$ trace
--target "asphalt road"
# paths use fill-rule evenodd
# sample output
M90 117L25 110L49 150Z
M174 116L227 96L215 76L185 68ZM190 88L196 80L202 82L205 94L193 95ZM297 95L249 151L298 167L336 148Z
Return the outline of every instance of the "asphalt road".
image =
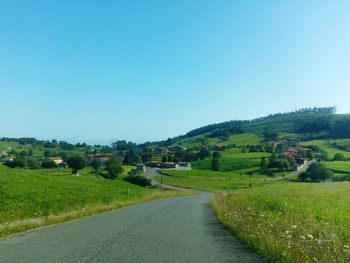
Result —
M122 262L239 262L261 262L260 258L231 235L217 220L208 203L208 193L202 193L196 196L179 197L157 200L78 220L56 225L8 238L0 239L0 263L31 262Z

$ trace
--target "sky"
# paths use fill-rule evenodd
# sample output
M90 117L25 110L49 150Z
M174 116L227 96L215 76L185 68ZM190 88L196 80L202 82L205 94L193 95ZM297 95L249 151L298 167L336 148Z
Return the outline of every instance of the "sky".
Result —
M124 0L108 1L74 0L46 1L0 0L0 137L35 137L39 139L55 139L76 142L107 144L122 139L141 142L165 139L185 133L192 129L213 123L236 119L250 119L274 113L316 106L336 106L340 113L350 113L350 1L295 0L291 1L255 0L228 1L188 0L159 1L151 0Z

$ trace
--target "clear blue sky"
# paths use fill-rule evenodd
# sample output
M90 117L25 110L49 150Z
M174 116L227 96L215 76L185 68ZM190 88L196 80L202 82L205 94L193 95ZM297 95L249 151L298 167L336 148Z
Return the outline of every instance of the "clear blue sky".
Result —
M172 1L154 0L92 1L87 0L35 1L0 0L0 136L17 137L36 137L42 139L64 139L72 142L109 143L115 139L124 139L139 142L162 139L178 135L204 125L234 119L249 119L277 112L312 106L338 106L338 112L350 112L350 1L295 0L291 1L217 1L194 0Z

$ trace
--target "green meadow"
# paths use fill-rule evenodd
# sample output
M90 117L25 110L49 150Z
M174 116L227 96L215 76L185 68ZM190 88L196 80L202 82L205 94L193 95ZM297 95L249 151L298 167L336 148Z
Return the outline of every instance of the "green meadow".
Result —
M263 141L263 139L261 136L252 134L253 133L236 134L230 135L227 139L223 140L219 138L215 137L216 138L208 138L206 133L200 135L194 136L190 138L186 138L178 141L177 144L180 144L186 147L193 147L199 144L205 143L206 144L210 146L215 146L213 145L219 144L225 146L230 145L228 144L233 144L237 146L253 145L257 145Z
M350 182L343 183L328 183L316 184L298 183L270 184L255 188L237 189L233 191L216 193L211 199L211 203L219 218L236 236L245 241L252 247L272 262L348 262L350 258Z
M33 170L11 169L0 164L0 236L2 236L28 229L81 217L100 212L127 206L133 204L153 199L183 194L183 193L171 191L166 191L162 193L156 189L145 188L124 182L121 178L114 180L107 180L94 176L90 167L85 168L79 172L80 176L71 176L70 169ZM131 168L126 167L125 173Z
M350 158L350 151L348 151L342 150L332 145L332 142L336 142L337 143L339 141L341 142L346 140L332 140L333 141L327 140L313 140L311 141L306 141L301 143L301 145L306 146L315 145L313 146L318 146L328 153L329 157L330 158L332 159L336 153L342 153L346 158ZM350 143L350 139L345 141L349 141Z

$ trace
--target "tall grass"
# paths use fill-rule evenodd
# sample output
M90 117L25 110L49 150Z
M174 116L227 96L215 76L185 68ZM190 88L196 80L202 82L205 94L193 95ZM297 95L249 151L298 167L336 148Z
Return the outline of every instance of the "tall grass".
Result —
M162 193L155 189L150 189L136 186L125 182L121 179L113 180L106 180L91 176L85 175L77 177L73 177L69 175L62 175L64 172L45 170L32 171L16 169L10 169L0 165L0 236L2 236L36 227L64 221L71 219L133 204L157 198L178 195L183 193L171 191Z
M286 183L282 186L278 184L253 189L237 190L233 192L217 193L211 199L211 203L219 218L237 236L248 243L263 255L272 261L283 262L349 262L350 256L350 183L335 183L313 184Z

